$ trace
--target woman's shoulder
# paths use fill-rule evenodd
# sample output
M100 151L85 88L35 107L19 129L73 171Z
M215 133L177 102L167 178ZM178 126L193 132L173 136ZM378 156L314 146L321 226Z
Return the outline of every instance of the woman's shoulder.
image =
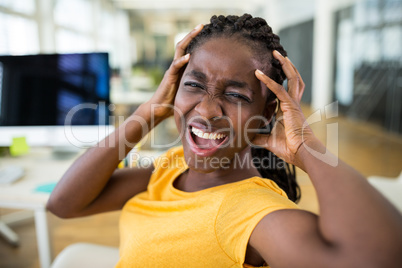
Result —
M231 221L236 222L244 217L249 218L259 215L260 217L274 211L282 209L297 209L298 207L294 202L288 199L285 192L276 185L276 183L268 179L257 177L252 177L252 178L244 180L234 184L226 190L225 196L222 201L218 217L226 219L221 222L229 222ZM238 217L240 219L233 219Z
M248 242L252 232L259 221L272 212L285 209L298 209L297 205L287 198L286 194L271 180L258 177L252 177L232 185L231 189L226 194L220 206L215 223L215 230L217 239L225 252L238 262L244 262L245 254Z
M261 198L265 199L269 197L272 198L276 198L288 200L286 193L273 181L268 179L255 176L248 179L243 180L233 184L226 190L230 193L226 197L230 199L243 198L250 198L252 199L257 198Z

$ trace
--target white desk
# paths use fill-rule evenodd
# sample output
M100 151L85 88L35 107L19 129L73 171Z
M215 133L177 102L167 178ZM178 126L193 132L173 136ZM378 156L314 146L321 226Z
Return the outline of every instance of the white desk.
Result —
M46 208L46 204L50 194L49 193L37 192L35 190L38 186L47 184L57 182L72 163L79 155L78 154L67 159L57 159L52 154L51 149L45 148L31 148L30 154L14 158L8 157L0 157L0 166L15 165L22 166L25 170L25 176L12 184L6 185L0 184L0 207L15 209L33 210L34 212L36 233L37 237L38 250L41 267L46 268L50 267L52 259L52 249L48 226L48 222Z

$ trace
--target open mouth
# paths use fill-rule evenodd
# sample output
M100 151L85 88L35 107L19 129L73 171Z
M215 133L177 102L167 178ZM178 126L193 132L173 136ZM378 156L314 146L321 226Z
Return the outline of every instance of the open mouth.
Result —
M197 155L204 156L209 156L215 153L218 148L222 146L228 138L229 136L225 134L217 132L208 132L204 130L195 127L190 125L189 130L189 143L192 149Z

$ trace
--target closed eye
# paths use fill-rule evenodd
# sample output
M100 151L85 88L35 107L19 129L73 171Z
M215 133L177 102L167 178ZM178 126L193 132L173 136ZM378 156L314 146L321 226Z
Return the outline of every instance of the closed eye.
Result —
M185 86L194 87L198 88L205 89L205 87L203 85L196 82L185 82L184 84Z
M243 95L236 93L226 93L225 95L229 96L234 98L243 100L249 103L252 101L247 97Z

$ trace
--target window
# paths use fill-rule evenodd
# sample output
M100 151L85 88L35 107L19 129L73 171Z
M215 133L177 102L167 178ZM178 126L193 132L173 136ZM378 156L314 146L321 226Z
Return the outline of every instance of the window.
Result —
M55 0L54 16L54 20L56 25L60 27L67 28L83 33L91 33L93 29L92 23L93 21L92 6L90 1L84 0Z
M19 16L2 13L0 13L0 54L10 54L14 55L27 54L34 54L39 53L39 43L37 25L35 20L26 18Z
M70 53L104 51L110 54L110 62L112 67L129 71L131 67L129 18L126 12L116 9L110 1L102 0L0 0L0 54L9 54L14 55L46 53Z
M55 39L57 52L63 53L72 52L89 52L94 50L94 43L92 22L93 20L91 3L86 0L58 0L55 2L54 15L54 19L56 27Z
M36 9L35 6L35 0L0 0L0 6L1 6L16 12L19 13L23 13L29 15L34 15Z

